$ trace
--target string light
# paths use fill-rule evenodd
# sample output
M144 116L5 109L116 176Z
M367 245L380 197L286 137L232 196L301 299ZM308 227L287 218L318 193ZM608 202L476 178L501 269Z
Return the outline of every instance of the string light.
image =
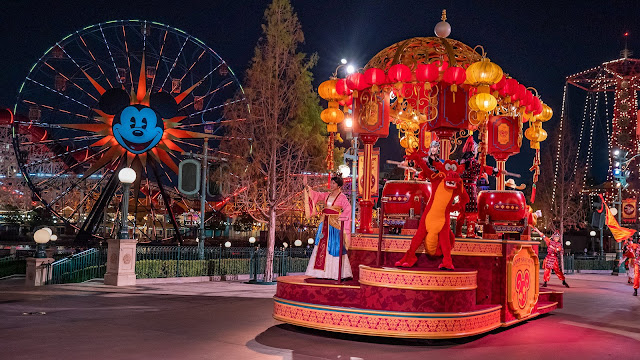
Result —
M593 137L599 99L599 93L595 93L591 98L590 104L593 105L591 110L590 118L591 116L590 129L590 134L588 142L587 155L582 181L581 188L585 188L587 173L591 166L593 155L592 153ZM583 202L583 197L580 197L579 202L581 206Z
M610 166L611 162L611 149L612 151L611 142L611 132L610 128L611 124L611 120L609 116L608 97L608 93L604 91L605 107L605 112L606 128L607 140L609 165L607 166ZM611 175L608 171L607 177L607 181L608 181L612 180Z
M579 159L580 159L582 143L583 139L585 125L587 121L587 108L592 98L593 94L592 92L588 92L584 105L583 110L583 115L581 123L580 134L578 140L578 144L575 161L574 170L574 174L578 172ZM570 190L573 194L574 190L575 183L572 183ZM584 177L581 186L584 187ZM587 156L588 159L588 153Z
M555 167L552 194L552 209L555 204L557 185L557 181L559 166L560 151L562 134L563 134L563 126L565 118L565 106L567 97L567 93L568 83L566 82L564 86L563 93L561 113L560 120L558 137L556 151Z

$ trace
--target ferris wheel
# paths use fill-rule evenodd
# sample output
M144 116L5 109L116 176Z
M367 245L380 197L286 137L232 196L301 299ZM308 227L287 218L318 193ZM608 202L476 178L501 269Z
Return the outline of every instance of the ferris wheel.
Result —
M213 153L224 139L223 124L235 120L223 118L225 106L244 101L242 88L233 72L218 54L198 39L182 31L157 22L133 20L122 20L97 24L72 33L55 44L34 64L19 90L14 110L15 116L12 129L13 144L20 170L37 199L60 219L79 230L79 237L106 236L114 230L121 196L117 176L118 169L131 166L139 176L131 188L130 220L145 236L150 228L166 227L161 219L168 215L170 226L178 233L175 214L189 210L189 205L177 192L177 165L187 152L200 153L206 140Z

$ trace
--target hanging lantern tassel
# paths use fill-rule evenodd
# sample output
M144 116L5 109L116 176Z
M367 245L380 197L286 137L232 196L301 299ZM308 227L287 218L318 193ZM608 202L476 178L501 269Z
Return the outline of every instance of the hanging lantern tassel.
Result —
M532 205L535 201L536 191L536 186L535 182L532 186L532 190L530 202Z
M329 141L328 140L327 159L326 157L327 168L330 173L333 169L334 165L333 155L335 136L335 132L330 132Z
M328 175L328 179L327 188L330 189L331 187L331 181L332 173L334 166L333 154L335 137L335 132L330 132L328 144L326 163L327 163Z
M532 190L531 198L530 202L533 203L535 202L536 186L536 184L538 181L540 170L540 152L539 148L538 148L534 157L534 160L533 165L530 169L530 171L534 171Z

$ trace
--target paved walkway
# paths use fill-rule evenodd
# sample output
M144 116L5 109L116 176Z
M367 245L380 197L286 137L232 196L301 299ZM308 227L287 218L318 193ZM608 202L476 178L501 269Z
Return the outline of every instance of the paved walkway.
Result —
M566 276L572 288L565 291L565 308L526 323L471 338L436 341L389 339L328 333L282 324L271 318L274 285L251 285L235 282L217 282L146 285L128 288L114 288L95 282L28 288L22 286L20 280L0 280L0 358L5 359L286 359L308 360L317 359L423 359L427 358L484 359L602 359L628 357L640 353L640 297L631 297L632 289L626 282L626 277L595 274L577 274ZM549 285L558 288L559 280L552 278Z

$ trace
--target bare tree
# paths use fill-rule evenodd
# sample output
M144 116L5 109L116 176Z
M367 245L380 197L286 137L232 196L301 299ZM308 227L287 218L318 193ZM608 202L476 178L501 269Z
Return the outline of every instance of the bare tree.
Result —
M578 160L576 143L568 126L564 126L551 137L550 148L543 152L541 163L541 172L540 181L537 186L539 190L535 205L543 211L543 222L546 227L559 231L562 237L566 230L583 228L586 224L587 211L584 200L583 190L586 168L583 161Z
M312 107L318 108L318 100L312 88L310 69L318 61L315 54L309 58L297 50L304 38L299 21L288 0L274 0L266 11L262 37L259 41L245 80L244 93L246 103L238 101L226 107L226 118L243 120L230 122L227 131L229 140L221 145L230 155L230 172L228 181L238 188L236 200L239 210L247 212L258 221L268 223L267 261L264 281L273 281L273 261L277 217L289 206L302 189L302 178L297 176L307 169L311 158L310 150L314 148L312 141L314 135L319 136L323 125L319 117L319 111L308 111Z

